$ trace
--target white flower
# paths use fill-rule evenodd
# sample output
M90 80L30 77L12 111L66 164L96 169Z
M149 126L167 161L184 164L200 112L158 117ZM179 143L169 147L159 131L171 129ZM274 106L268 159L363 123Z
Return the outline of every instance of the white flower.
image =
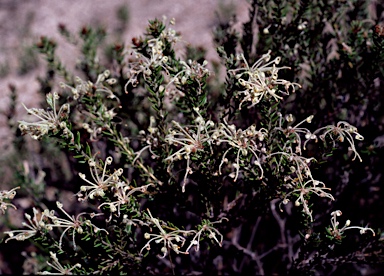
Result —
M259 103L264 98L269 99L273 99L277 101L281 100L283 98L278 93L287 95L289 92L289 88L292 88L293 92L295 91L295 86L301 87L299 84L290 82L282 79L278 79L278 71L282 69L289 69L289 67L276 67L280 62L281 58L278 57L271 61L270 50L265 54L250 67L243 54L238 55L238 60L245 64L245 67L236 69L230 70L236 77L239 83L245 90L240 91L237 96L242 98L240 102L239 109L241 109L243 103L250 102L251 104L248 108L252 107ZM277 89L278 85L284 85L286 92Z

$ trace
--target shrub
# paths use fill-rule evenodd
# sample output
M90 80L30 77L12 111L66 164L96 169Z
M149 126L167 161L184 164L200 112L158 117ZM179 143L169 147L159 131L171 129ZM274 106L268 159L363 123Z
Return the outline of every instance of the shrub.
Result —
M320 173L330 164L338 164L335 174L350 176L352 172L352 163L364 162L359 148L366 146L365 156L372 153L354 124L364 126L362 115L350 116L357 108L367 108L378 96L374 83L382 81L381 65L384 57L379 24L369 31L357 8L361 3L326 5L322 1L299 5L295 2L253 1L250 10L250 20L244 24L242 36L232 28L234 22L224 22L216 29L215 38L226 72L226 79L224 84L211 72L204 58L193 59L196 51L189 47L185 59L175 50L180 38L172 26L175 20L151 20L144 36L133 39L130 51L121 44L107 47L112 63L108 69L97 59L98 47L104 40L105 32L101 29L83 28L79 35L82 57L78 65L82 75L76 76L61 63L55 53L55 42L45 37L35 46L47 57L49 76L41 81L46 101L44 108L24 107L34 119L18 122L21 133L44 143L56 143L67 155L74 176L67 183L58 183L58 194L64 189L73 193L77 201L69 206L57 196L47 201L42 193L34 192L34 206L25 216L24 228L6 231L5 243L30 240L40 249L27 258L36 260L35 273L127 274L254 273L253 274L331 272L334 265L346 262L380 262L380 254L373 253L381 246L379 231L359 223L352 226L350 220L341 223L338 198L343 191L335 184L337 195L331 192L332 178ZM0 194L1 210L17 207L8 201L29 184L25 184ZM371 85L364 96L345 79L352 76L359 84L368 77ZM353 18L354 28L346 33L347 21ZM344 108L346 97L353 100L351 109ZM60 26L62 33L72 38L65 26ZM327 55L327 46L335 47L331 56ZM58 87L54 85L57 75L62 79ZM350 12L346 18L337 17Z

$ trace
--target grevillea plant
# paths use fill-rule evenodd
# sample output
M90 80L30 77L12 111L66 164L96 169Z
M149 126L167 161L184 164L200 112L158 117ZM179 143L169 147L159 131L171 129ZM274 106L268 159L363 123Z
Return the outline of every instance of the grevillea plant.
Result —
M52 54L50 66L65 78L55 90L46 94L46 107L40 108L24 107L32 119L18 122L20 131L33 139L54 141L66 152L76 166L71 188L76 201L73 214L66 212L66 201L48 205L36 202L31 214L27 212L21 228L6 231L5 243L28 240L40 245L40 254L51 257L41 264L35 273L46 274L118 274L167 273L181 274L228 271L240 272L237 264L224 264L234 250L238 250L251 258L255 263L255 272L264 273L263 258L275 250L290 248L287 269L295 265L297 270L307 266L295 263L300 252L310 252L293 246L304 247L317 241L330 250L348 234L347 230L357 229L362 234L375 236L375 231L367 226L352 226L348 219L342 228L336 218L342 214L339 210L331 211L335 196L325 182L313 173L319 161L308 149L332 152L341 144L346 144L351 161L358 162L362 160L357 148L363 137L353 125L344 120L317 128L310 127L316 116L309 114L297 123L294 114L284 114L281 105L287 97L302 89L300 84L286 78L282 72L294 69L281 63L282 59L270 50L254 59L243 53L226 54L219 49L227 70L225 86L210 87L211 80L215 78L206 60L183 59L180 36L172 27L174 20L165 20L151 20L144 37L134 39L132 47L117 45L114 49L115 67L107 68L88 64L88 77L72 77L50 51L55 47L47 40L39 46L41 51ZM253 211L257 223L250 231L253 238L263 215L269 214L276 219L277 224L266 224L263 233L275 227L282 232L280 247L258 252L253 246L245 247L241 245L241 228ZM8 207L17 208L8 201L14 199L17 188L0 193L1 212L5 212ZM288 241L284 228L286 220L291 218L297 221L295 240ZM316 228L316 223L323 220L324 213L332 218L323 229ZM88 36L97 35L87 28L81 34L85 42ZM315 257L326 255L319 245Z

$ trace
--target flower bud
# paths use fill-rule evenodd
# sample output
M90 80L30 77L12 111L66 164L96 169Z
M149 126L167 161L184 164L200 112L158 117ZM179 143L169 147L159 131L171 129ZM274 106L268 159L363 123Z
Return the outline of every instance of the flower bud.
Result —
M109 156L108 158L107 156L106 162L109 166L112 162L113 160L113 158Z

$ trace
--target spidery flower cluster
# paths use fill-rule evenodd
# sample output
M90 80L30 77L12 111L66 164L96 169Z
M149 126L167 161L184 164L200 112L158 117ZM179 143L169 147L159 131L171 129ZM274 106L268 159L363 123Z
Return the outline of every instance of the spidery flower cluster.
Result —
M81 112L75 114L77 118L73 123L76 127L85 130L90 136L91 141L98 141L102 132L117 114L115 110L117 108L121 108L120 100L110 88L116 83L116 78L111 78L111 74L109 70L105 70L103 73L99 74L95 82L85 81L78 77L75 78L75 85L73 86L63 83L62 82L60 87L70 89L73 99L85 104L89 108L76 109ZM111 99L112 101L101 100L102 98ZM90 108L92 102L96 105Z
M186 250L187 252L194 246L196 246L194 250L199 251L201 237L204 232L208 232L208 237L213 240L221 247L222 245L223 240L223 236L214 226L215 224L224 222L222 221L225 220L229 221L228 220L227 218L223 218L218 221L211 222L207 220L203 220L202 224L198 227L198 231L196 231L195 235L190 243L190 244ZM219 238L218 240L217 236L218 234Z
M180 92L184 85L189 81L196 82L198 86L198 90L197 94L200 95L202 92L202 85L201 81L210 75L210 71L206 67L209 62L205 61L201 64L196 61L188 60L187 62L183 61L179 61L182 68L178 73L171 78L167 84L166 91L166 95L171 95L171 99L178 94L184 97L184 93ZM172 89L172 83L178 88ZM178 92L172 91L177 90Z
M172 43L176 43L179 39L176 31L170 28L164 28L158 37L151 39L147 41L148 47L148 57L141 53L135 50L133 50L131 54L134 57L135 61L130 61L128 71L128 80L125 86L125 92L128 93L128 85L131 85L135 87L139 83L138 79L141 75L146 81L152 74L152 71L159 67L161 67L169 76L168 68L166 64L170 58L168 56L164 55L163 51L165 50L165 41ZM174 25L174 20L171 20L170 23Z
M98 207L100 210L103 206L108 207L111 213L109 218L107 221L111 220L113 214L117 212L117 216L120 217L121 206L128 207L131 203L132 198L131 195L136 192L146 193L148 188L156 186L152 183L138 187L133 187L125 180L119 179L123 172L122 167L112 173L108 173L107 166L112 164L112 157L107 157L103 166L101 164L97 164L94 157L88 160L88 163L92 180L88 180L83 172L78 175L88 184L80 186L80 190L77 194L79 201L85 201L89 199L102 198L107 201L101 203ZM114 197L105 197L107 191L112 193Z
M362 163L362 159L358 152L357 152L352 134L354 134L355 139L360 141L365 140L363 136L359 134L357 128L344 121L340 121L335 125L330 125L320 128L313 133L316 134L321 131L325 131L318 137L324 142L327 137L332 140L334 146L336 140L343 143L346 139L349 144L349 150L353 152L354 156L352 161L358 158Z
M312 123L313 115L307 117L296 125L292 125L293 117L290 113L285 117L285 121L290 125L283 127L283 116L279 113L279 119L278 126L271 132L273 136L277 132L282 133L287 140L283 145L281 150L270 154L265 157L276 162L276 171L279 172L284 164L289 165L289 171L284 177L285 187L290 191L284 195L282 203L286 205L289 201L289 197L293 195L297 197L295 200L295 206L303 206L303 212L309 216L313 222L312 212L309 208L308 204L308 200L311 194L315 194L321 197L326 197L333 201L334 197L328 192L331 188L327 188L323 182L313 179L311 171L310 164L317 160L314 158L307 158L302 155L303 150L306 150L307 143L311 141L318 142L318 137L325 142L325 137L330 137L335 146L335 140L334 136L337 136L337 141L342 142L346 138L350 145L350 148L355 154L354 160L356 156L360 157L356 151L353 138L351 133L355 134L355 139L360 140L364 138L358 133L356 128L345 122L339 122L336 126L330 125L318 129L312 132L308 128L302 127L302 123Z
M304 123L311 123L314 116L312 114L305 119L293 126L291 124L294 120L292 113L285 116L286 122L290 124L285 128L282 126L283 122L283 116L279 112L279 122L278 126L274 128L274 131L279 131L284 134L287 139L287 143L284 146L285 149L288 146L293 146L290 144L295 144L295 153L302 155L302 149L306 150L306 146L309 141L317 139L317 136L311 132L308 128L300 127ZM304 135L304 143L302 142L303 140L300 136Z
M110 221L113 213L117 212L117 215L119 218L120 214L121 206L122 206L126 207L130 205L132 199L131 195L136 192L142 193L146 193L148 188L150 187L154 187L156 185L152 184L149 184L138 187L133 187L128 184L125 182L119 182L111 188L115 200L110 202L105 202L99 205L98 207L100 210L102 206L108 206L111 213L110 218L106 221Z
M168 254L169 248L178 254L189 254L189 250L194 246L196 251L199 251L202 234L206 235L210 239L214 240L219 246L222 246L223 236L215 227L214 225L229 219L223 218L219 221L211 222L208 220L203 220L202 224L198 228L198 230L182 230L169 227L165 223L160 221L156 218L154 218L149 210L147 210L150 220L149 225L154 224L160 232L159 234L149 233L145 233L144 237L149 240L141 250L140 252L141 254L144 249L151 250L150 244L153 242L157 244L162 243L161 252L164 254L160 257L163 258ZM183 247L187 240L186 237L191 236L189 235L194 235L188 247L184 250L180 250L181 247ZM166 229L170 229L172 231L167 232Z
M65 228L61 235L59 241L59 249L62 245L62 240L66 232L70 230L72 231L72 236L73 248L76 249L75 237L76 233L83 234L85 226L93 228L94 233L101 231L105 231L108 235L108 232L104 229L99 228L93 224L92 224L90 220L84 220L80 217L88 213L84 212L80 213L75 217L68 214L63 208L63 204L59 202L56 202L56 206L64 213L67 218L60 218L55 216L51 211L47 217L52 220L52 224L48 224L52 228ZM91 213L90 216L92 218L103 214L97 214Z
M186 85L193 83L197 89L197 95L202 94L203 85L206 79L211 73L206 67L209 62L205 61L201 64L196 61L190 60L184 61L179 59L175 62L174 58L166 53L167 45L174 44L180 40L178 34L171 28L164 27L162 31L154 37L146 41L143 49L132 51L133 60L130 60L128 67L128 80L125 86L125 92L128 93L128 86L136 87L139 83L140 76L147 83L151 83L153 72L157 72L161 69L160 74L162 74L162 83L156 83L156 90L158 94L164 94L170 102L185 97ZM174 25L174 19L169 22Z
M160 257L163 258L167 255L169 249L170 249L177 253L186 254L190 254L186 251L179 250L184 244L186 240L185 236L195 233L194 229L189 231L185 230L174 229L173 231L168 232L163 228L170 228L165 225L161 225L159 219L153 217L150 211L147 210L150 219L150 223L155 225L159 232L158 234L152 233L145 233L144 236L148 241L140 251L140 255L144 249L149 250L151 249L150 245L153 241L157 244L163 243L162 244L161 252L164 254Z
M88 163L90 169L90 173L93 181L87 179L86 175L82 173L79 173L80 178L84 180L88 184L80 186L80 192L78 193L79 201L83 201L88 199L93 199L96 197L103 197L106 190L120 182L119 176L120 177L124 171L121 168L110 174L107 170L107 165L112 165L113 157L107 157L104 164L102 171L100 172L99 166L96 162L94 158L89 158Z
M311 179L303 183L300 182L296 184L292 182L289 186L295 185L292 191L286 194L282 202L283 204L287 204L289 201L288 197L292 194L299 194L295 202L295 206L303 205L303 212L309 216L311 221L313 221L312 212L309 208L308 203L307 197L311 194L315 194L320 197L326 197L334 201L334 197L329 193L325 190L332 190L329 188L327 188L323 182Z
M65 214L68 219L56 217L54 210L50 210L46 209L42 212L40 212L35 208L33 208L34 218L33 216L33 220L29 214L24 214L29 223L24 222L21 224L29 229L21 230L15 230L4 232L6 234L10 236L5 242L9 240L14 239L19 241L23 241L32 237L38 234L43 234L56 228L64 229L60 237L58 247L61 249L63 237L67 231L72 230L72 236L73 246L76 250L75 235L77 233L82 234L84 231L83 226L92 227L94 232L96 233L102 230L103 231L108 232L104 229L99 228L93 224L92 224L90 220L83 220L79 217L88 213L84 213L77 214L76 219L74 216L70 216L63 208L62 203L56 201L56 206ZM91 219L102 214L90 214Z
M191 155L196 155L200 152L204 152L206 147L208 146L212 152L211 144L212 140L209 129L213 127L214 123L210 120L205 120L201 115L198 108L193 109L198 115L195 120L195 124L190 126L186 126L182 127L178 122L172 120L173 128L169 129L169 134L165 137L165 141L170 145L173 145L179 148L176 152L173 153L165 159L169 164L168 168L168 172L171 173L171 166L174 161L186 159L187 163L186 171L183 180L182 186L182 190L184 193L188 174L192 174L193 172L190 166Z
M331 226L327 228L327 231L330 236L331 237L336 239L337 240L341 240L345 231L351 229L356 229L360 230L360 234L364 234L368 231L370 231L371 232L373 236L375 236L375 232L371 228L367 227L354 226L350 226L351 221L347 220L345 224L342 228L339 228L339 222L337 221L337 217L342 216L342 211L338 210L331 213Z
M111 74L109 70L105 70L104 72L98 75L96 82L86 81L82 80L78 75L75 79L75 84L74 86L64 83L60 83L61 88L65 88L70 90L72 94L73 99L76 100L83 96L90 96L96 93L105 94L107 98L119 100L116 96L108 86L110 86L116 83L116 78L111 78Z
M20 188L21 187L17 187L10 190L9 191L5 190L0 191L0 211L4 214L8 207L13 207L11 208L17 209L16 206L11 203L6 202L3 200L11 200L15 197L16 193L16 190Z
M46 262L48 266L49 266L56 270L56 272L52 272L46 271L36 273L39 275L73 275L72 271L77 268L81 268L81 265L79 264L78 263L71 267L65 268L59 261L55 253L51 252L49 252L51 257L53 261L53 263L47 262L49 261Z
M293 93L296 87L300 88L300 85L283 79L278 79L278 71L284 69L291 69L288 67L276 67L280 62L281 58L277 57L270 62L271 56L269 51L265 54L250 67L243 54L240 54L236 59L242 63L243 63L244 67L228 71L236 76L238 80L239 85L245 89L237 93L237 97L241 99L239 109L242 108L243 103L250 103L249 109L257 104L264 98L272 98L279 102L282 98L278 93L285 95L289 94L291 88ZM285 91L281 91L277 86L282 85L285 87Z
M254 158L252 164L256 166L259 172L255 173L260 177L258 178L262 180L264 171L261 163L261 159L259 156L265 149L262 142L268 134L267 130L263 128L259 130L253 125L244 130L236 128L233 124L229 125L224 118L224 123L221 123L212 135L213 140L216 145L224 143L228 144L229 148L223 154L219 168L219 174L222 174L222 167L224 163L228 163L227 154L231 151L236 151L236 161L232 165L236 172L231 173L230 177L237 181L242 163L242 161L247 159L248 155L251 154Z
M23 135L28 134L34 139L40 139L51 131L55 133L62 129L64 135L71 138L73 141L73 135L67 125L66 121L68 118L70 110L69 104L64 104L58 109L55 102L59 99L59 95L55 92L53 93L48 93L46 96L46 100L49 106L49 109L28 108L24 105L23 105L29 115L33 115L40 120L35 122L31 122L19 121L19 128Z
M38 234L42 234L53 229L49 222L49 217L53 215L54 211L45 210L42 212L35 208L33 208L33 219L30 214L25 213L25 216L28 222L22 222L22 226L23 226L29 229L26 229L7 231L3 233L6 234L10 237L4 241L6 242L13 239L19 241L23 241L32 237Z

